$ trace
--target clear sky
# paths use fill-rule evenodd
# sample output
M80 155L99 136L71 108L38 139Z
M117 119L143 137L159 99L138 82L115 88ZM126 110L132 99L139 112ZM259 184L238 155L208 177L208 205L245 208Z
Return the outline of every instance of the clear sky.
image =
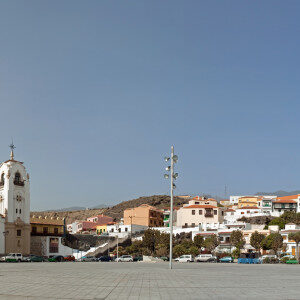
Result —
M260 191L291 190L300 188L299 166L300 162L299 118L300 100L300 1L159 1L73 1L10 1L0 2L0 104L1 122L0 157L2 161L9 157L9 145L13 136L16 147L16 159L24 161L31 176L31 209L47 209L72 206L92 206L102 203L111 204L145 195L169 193L169 184L163 178L165 164L163 158L173 143L179 158L177 169L179 173L176 194L196 194L207 193L223 195L225 183L230 194L246 194Z

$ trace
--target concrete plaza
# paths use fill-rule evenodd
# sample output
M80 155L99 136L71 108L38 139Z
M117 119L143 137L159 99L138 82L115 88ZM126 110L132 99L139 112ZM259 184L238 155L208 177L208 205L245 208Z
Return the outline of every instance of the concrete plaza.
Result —
M0 299L115 299L300 299L300 265L246 265L230 264L196 263L185 264L174 263L174 270L168 270L168 263L143 263L87 262L65 262L61 263L0 263Z

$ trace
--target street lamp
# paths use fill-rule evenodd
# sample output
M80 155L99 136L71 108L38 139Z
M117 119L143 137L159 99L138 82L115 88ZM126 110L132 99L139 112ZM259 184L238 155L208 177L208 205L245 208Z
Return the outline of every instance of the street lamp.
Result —
M164 174L164 178L167 179L171 178L170 179L170 217L169 221L170 233L170 243L169 262L169 269L172 269L172 261L173 231L173 191L176 187L176 186L173 181L178 177L178 173L174 173L174 163L177 163L178 159L178 155L174 155L174 146L172 146L171 149L171 156L164 159L167 163L170 159L172 161L171 162L170 166L166 167L165 170L170 172L170 176L169 174Z
M117 235L117 260L116 260L118 263L119 259L118 261L119 255L119 251L118 247L119 239L119 233L118 235L119 231L119 224L116 225Z

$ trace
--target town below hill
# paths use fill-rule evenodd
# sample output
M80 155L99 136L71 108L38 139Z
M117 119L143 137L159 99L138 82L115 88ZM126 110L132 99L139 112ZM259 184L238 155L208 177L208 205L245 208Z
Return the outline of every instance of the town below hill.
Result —
M77 220L85 220L90 217L101 214L104 214L111 217L116 221L119 221L123 216L124 209L137 207L143 204L147 204L157 208L162 208L170 206L170 196L164 195L154 195L152 196L146 196L131 200L125 201L111 207L104 208L98 209L99 208L83 209L78 209L78 207L73 207L76 209L65 210L39 211L31 212L31 216L54 217L66 218L66 224L71 223ZM174 207L182 205L188 203L188 199L184 197L180 197L174 196Z

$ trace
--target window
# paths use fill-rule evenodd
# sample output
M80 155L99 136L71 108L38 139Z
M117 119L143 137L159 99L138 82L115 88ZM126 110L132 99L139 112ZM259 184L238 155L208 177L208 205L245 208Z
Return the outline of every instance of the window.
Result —
M1 175L0 186L4 186L5 181L4 174L3 172Z
M112 227L111 232L114 232L114 228L113 229Z
M250 211L247 211L248 214L250 214Z
M36 233L37 232L37 228L38 227L34 226L32 228L32 233Z
M17 236L21 236L21 230L19 228L17 231Z
M196 205L199 205L199 202L195 202Z
M224 216L224 211L222 211L222 216Z
M244 214L244 212L241 212L241 214Z
M21 214L21 209L19 209L19 213Z
M118 229L119 233L121 232L121 228ZM152 220L151 221L152 223Z
M16 213L18 213L18 209L16 209Z
M58 253L59 251L58 252L59 248L59 239L57 238L50 238L49 243L49 253Z
M58 228L54 228L54 234L56 234L57 236L58 232Z
M48 227L43 227L43 233L46 234L48 233Z
M222 241L225 239L222 237L220 237L219 240Z
M214 210L214 215L217 215L217 210Z
M195 223L192 223L192 227L195 227Z
M192 210L192 215L195 215L195 210Z
M203 213L203 211L201 210L199 210L199 215L202 215Z
M14 179L14 183L15 185L24 186L24 182L22 181L21 180L21 176L19 172L16 172L15 175Z
M128 230L127 226L125 229L125 232L129 231Z

